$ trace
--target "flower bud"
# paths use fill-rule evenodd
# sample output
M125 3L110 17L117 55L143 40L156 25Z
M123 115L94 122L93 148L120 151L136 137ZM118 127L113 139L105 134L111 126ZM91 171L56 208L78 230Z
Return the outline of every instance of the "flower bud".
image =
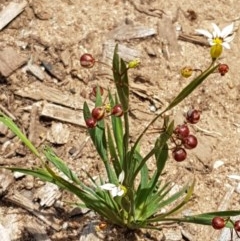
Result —
M213 45L210 50L210 54L212 58L212 59L216 59L221 55L223 47L221 46L223 45L216 43L218 44Z
M93 58L91 54L86 53L84 54L80 57L80 63L82 67L87 68L91 68L93 67L95 63L95 59Z
M139 66L140 64L140 60L139 59L135 59L131 61L130 61L127 66L129 68L135 68Z
M122 106L121 104L119 104L115 105L112 109L112 110L111 114L117 117L121 117L123 115L123 111Z
M92 128L96 127L97 123L97 120L91 117L85 121L88 128Z
M229 70L229 68L227 64L220 64L218 68L218 72L222 75L220 76L224 76Z
M193 73L193 69L191 67L187 66L181 69L181 73L182 77L187 78L189 78L192 74Z
M100 107L95 107L92 111L92 117L96 120L98 121L104 118L105 112L104 108Z

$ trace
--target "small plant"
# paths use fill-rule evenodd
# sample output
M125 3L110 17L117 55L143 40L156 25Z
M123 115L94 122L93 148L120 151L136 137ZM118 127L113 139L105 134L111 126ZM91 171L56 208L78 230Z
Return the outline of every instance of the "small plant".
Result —
M69 191L76 195L82 201L79 205L87 207L99 214L104 220L104 228L106 223L110 223L133 230L143 228L160 229L163 224L167 225L171 222L183 222L206 225L210 225L217 230L226 227L235 229L237 233L240 229L240 222L233 223L229 217L240 214L239 210L213 212L188 216L183 216L179 214L182 209L190 200L194 189L195 180L190 181L179 191L170 195L172 181L164 182L161 177L168 160L170 150L176 162L181 162L187 159L187 148L189 151L198 145L197 137L190 133L189 125L195 124L200 120L201 112L193 108L186 113L186 119L183 124L175 126L174 121L165 113L177 105L194 91L209 75L218 71L222 76L227 72L217 60L222 52L222 47L228 48L232 37L233 24L229 26L221 32L217 26L213 25L214 31L212 35L207 30L198 30L198 32L207 36L212 46L210 52L212 60L210 66L203 71L186 66L181 72L184 77L190 77L195 71L197 75L172 101L162 112L155 116L149 124L141 132L134 143L130 145L129 139L131 128L129 124L129 111L130 107L129 98L130 89L127 71L139 65L139 61L135 60L127 64L119 57L117 45L114 52L112 67L116 93L108 92L108 104L103 103L102 96L104 90L100 87L94 87L93 93L96 98L95 107L91 111L85 101L84 106L84 116L88 132L96 149L106 169L106 176L99 176L99 180L94 180L88 172L92 185L87 185L78 179L78 175L68 168L67 164L62 159L55 155L51 148L46 147L43 152L44 158L9 117L0 114L0 120L12 130L41 161L43 166L31 169L12 167L5 167L13 171L17 171L34 176L42 180L54 183L60 187ZM144 155L141 151L140 143L148 128L157 120L162 120L162 128L152 148ZM85 54L80 58L81 66L92 69L97 62L91 54ZM153 173L148 170L147 161L154 157L156 168ZM53 170L52 165L59 170L63 175ZM163 209L167 210L161 213Z

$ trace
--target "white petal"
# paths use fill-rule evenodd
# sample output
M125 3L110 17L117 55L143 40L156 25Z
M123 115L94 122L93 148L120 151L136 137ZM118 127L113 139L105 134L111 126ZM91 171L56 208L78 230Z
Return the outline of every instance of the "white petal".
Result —
M122 189L120 189L117 194L118 196L122 196L124 194L124 190Z
M223 28L222 32L221 33L221 37L224 38L233 33L234 24L232 22L231 24Z
M213 38L212 34L208 31L203 29L196 29L195 31L200 34L206 36L208 38L212 39Z
M118 181L119 179L119 183L121 183L121 185L124 180L125 176L125 175L124 171L122 171L119 176Z
M224 38L224 42L228 42L227 43L231 42L234 38L236 36L232 35L231 36Z
M106 183L108 184L101 185L100 188L105 190L109 190L110 191L117 187L116 185L111 183Z
M219 37L221 37L221 31L219 27L214 23L212 23L213 28L214 30L213 34L214 38Z
M230 47L229 43L225 42L223 42L222 45L224 48L229 49L230 49Z
M208 39L209 44L212 46L216 44L217 43L213 42L213 39Z
M112 197L119 196L118 194L119 192L119 188L118 187L114 187L110 192L111 192Z

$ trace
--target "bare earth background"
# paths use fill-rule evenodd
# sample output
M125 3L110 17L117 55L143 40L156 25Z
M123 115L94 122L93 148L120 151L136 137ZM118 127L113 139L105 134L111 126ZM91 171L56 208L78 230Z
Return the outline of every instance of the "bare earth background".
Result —
M167 1L157 0L118 0L89 1L57 0L53 1L43 0L28 0L22 13L3 29L0 34L0 67L1 71L0 84L0 103L2 111L12 115L34 144L40 148L45 144L51 145L59 156L67 162L82 179L88 179L84 170L95 176L103 172L103 167L91 143L88 139L82 118L82 103L86 101L93 105L90 94L92 87L97 84L105 88L112 88L111 71L104 66L98 65L90 70L82 69L78 60L82 53L89 52L99 60L108 62L112 55L112 49L116 41L120 44L125 61L138 56L141 60L141 66L131 72L130 77L132 89L131 97L132 123L131 136L133 140L155 114L150 108L156 107L156 111L163 109L178 92L192 80L180 77L179 70L187 65L200 69L206 68L210 63L209 48L205 44L205 39L201 39L200 43L177 39L180 33L196 38L194 30L198 28L211 29L211 23L216 23L222 27L235 22L235 38L229 51L225 49L220 62L229 64L230 72L222 78L219 74L213 74L188 98L170 113L179 124L184 120L183 113L193 106L202 110L201 121L190 130L198 137L199 144L195 151L188 152L188 159L182 163L177 163L172 160L168 162L164 178L175 181L177 189L195 177L197 181L193 199L182 214L190 214L217 210L240 209L240 188L239 179L230 178L229 175L240 176L239 157L240 151L239 146L240 142L239 73L240 32L238 28L240 7L238 0L208 0L204 1L194 0ZM128 234L111 226L105 231L97 234L92 231L100 219L94 214L83 211L74 216L72 207L63 201L74 202L74 197L27 176L13 178L11 173L0 171L0 236L8 233L12 240L51 240L55 241L72 240L159 240L177 241L186 240L196 241L230 240L220 236L220 232L215 232L210 227L180 224L165 228L160 232L147 230L134 234ZM21 144L18 139L11 135L4 127L0 125L0 165L11 165L30 167L39 163ZM153 142L161 123L156 123L142 143L146 150ZM4 10L12 1L0 0L0 10ZM148 165L154 171L154 162ZM3 63L9 59L7 68ZM45 66L44 73L40 67Z

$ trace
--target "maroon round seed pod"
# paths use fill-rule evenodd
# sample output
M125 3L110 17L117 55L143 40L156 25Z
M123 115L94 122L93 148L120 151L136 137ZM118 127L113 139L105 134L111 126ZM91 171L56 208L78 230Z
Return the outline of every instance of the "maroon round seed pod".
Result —
M187 156L187 153L184 148L178 147L177 147L172 151L172 155L175 161L176 160L177 162L181 162L185 160Z
M88 118L85 122L86 122L86 126L89 128L93 128L96 127L97 123L97 120L92 117Z
M225 220L221 217L215 217L213 218L211 223L213 228L217 230L219 230L225 227Z
M192 109L188 111L186 115L186 119L189 123L194 124L196 124L200 119L201 112L195 109Z
M229 70L229 66L226 64L220 64L218 68L218 72L222 75L220 76L224 76Z
M121 117L123 115L123 111L122 106L121 104L119 104L115 105L112 109L111 114L117 117Z
M174 132L180 140L181 139L182 139L188 136L190 132L188 127L187 124L180 124L182 125L177 125L177 126L174 131Z
M98 121L104 118L105 113L105 109L102 107L95 107L92 111L92 117L96 120Z
M198 143L198 142L197 138L193 135L189 134L191 135L189 135L183 139L183 144L186 149L192 149L196 147Z
M236 220L238 221L235 221L234 226L234 228L236 232L240 232L240 220Z
M95 60L91 54L86 53L84 54L80 57L80 63L82 67L87 68L92 68L94 66L95 62Z

